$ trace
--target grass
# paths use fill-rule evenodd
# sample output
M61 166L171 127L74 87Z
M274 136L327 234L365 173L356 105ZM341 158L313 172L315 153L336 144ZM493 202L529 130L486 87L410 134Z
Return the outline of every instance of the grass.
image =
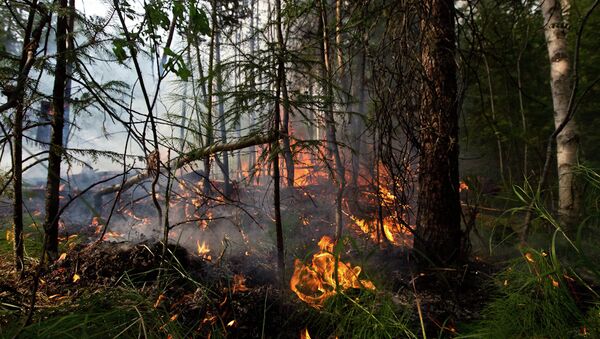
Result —
M143 294L139 290L123 287L118 287L87 294L69 304L41 310L36 317L37 321L23 329L19 337L28 338L121 338L144 337L157 338L169 335L179 338L186 337L177 321L172 321L169 313L159 308L154 308L148 296ZM0 334L4 337L12 337L19 328L13 327Z
M345 338L418 338L410 328L415 324L411 323L409 310L406 306L394 304L393 299L388 292L362 289L360 290L350 290L336 294L326 301L322 310L313 310L307 320L307 327L311 333L316 333L317 337L330 338L336 337Z
M496 298L483 310L483 319L473 325L466 331L472 333L464 337L493 338L566 338L574 336L582 325L584 317L577 305L569 288L572 279L567 271L551 259L551 255L545 252L528 249L523 252L522 257L513 261L504 271L495 277Z
M40 221L28 215L24 215L24 251L26 257L38 258L41 254L43 234L43 229ZM6 218L0 221L0 255L5 256L13 256L13 240L12 219Z

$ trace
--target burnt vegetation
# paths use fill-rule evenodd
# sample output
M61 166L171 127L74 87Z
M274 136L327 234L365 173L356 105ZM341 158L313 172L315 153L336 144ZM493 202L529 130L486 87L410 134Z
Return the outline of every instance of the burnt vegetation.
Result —
M0 338L116 337L159 338L563 338L600 336L600 267L598 261L600 178L598 151L599 43L594 34L600 27L599 0L473 1L432 0L368 1L315 0L147 1L3 0L0 13Z

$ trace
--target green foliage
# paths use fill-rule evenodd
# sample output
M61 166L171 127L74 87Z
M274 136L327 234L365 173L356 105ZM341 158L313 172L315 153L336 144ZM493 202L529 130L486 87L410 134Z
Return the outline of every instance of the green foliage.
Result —
M44 310L38 321L24 328L21 337L54 338L107 338L122 337L126 338L141 337L147 337L154 338L165 337L169 334L182 339L185 335L182 327L178 325L177 321L170 321L169 313L158 308L154 308L149 298L136 290L122 287L118 287L111 290L104 290L82 296L80 300L71 307Z
M505 270L496 277L497 297L483 310L483 319L474 326L473 334L466 337L498 338L561 338L570 337L577 333L583 321L583 316L579 310L569 290L570 278L565 270L557 263L552 260L552 255L545 252L528 249L523 252L523 257L516 260Z
M318 337L327 338L331 337L350 338L414 338L418 337L410 330L410 321L408 309L394 304L390 295L384 292L362 289L360 290L351 290L339 293L327 300L322 311L314 311L313 315L308 319L308 326L309 332L318 333Z
M580 334L585 335L589 335L589 337L596 338L600 337L600 304L597 304L589 310L586 318L584 327L580 330Z

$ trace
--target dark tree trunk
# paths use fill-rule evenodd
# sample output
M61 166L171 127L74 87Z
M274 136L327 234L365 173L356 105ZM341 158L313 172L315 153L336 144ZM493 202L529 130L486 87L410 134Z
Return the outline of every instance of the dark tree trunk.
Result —
M46 210L44 223L46 256L50 263L58 258L58 225L60 174L61 168L64 119L65 92L66 80L67 79L66 54L67 25L68 19L64 12L67 8L67 0L60 0L59 2L62 12L57 19L56 33L57 57L53 90L53 114L51 124L52 131L48 161L48 172L45 205Z
M277 251L279 278L280 285L285 287L285 268L284 245L281 214L280 199L280 181L279 158L279 140L281 123L280 118L282 109L280 97L282 93L282 89L286 86L284 82L286 82L283 58L284 46L281 12L281 0L276 0L275 4L276 8L277 50L277 68L276 93L274 111L274 131L278 137L277 141L272 144L271 149L273 169L274 197L274 207Z
M22 164L23 160L22 155L23 119L24 111L22 99L18 100L14 118L13 127L14 138L13 147L13 181L14 197L13 220L14 245L15 263L15 268L17 272L23 272L24 266L23 227L23 206L22 183Z
M460 206L458 186L459 182L458 167L458 111L456 65L454 57L455 47L454 0L424 0L421 24L421 31L423 35L422 60L424 75L420 116L421 131L420 140L421 145L417 223L417 230L415 238L415 249L436 264L447 264L459 259L462 254L461 247L462 233L460 227Z
M13 218L14 249L15 259L15 268L17 272L23 273L24 267L23 208L22 181L22 164L23 160L22 153L23 123L24 114L23 97L23 92L16 101L16 106L13 124L13 132L14 136L13 149L13 185L14 195ZM20 74L24 71L28 58L30 45L32 41L31 37L35 15L35 11L32 5L29 14L26 28L24 35L23 48L20 63ZM34 45L37 46L37 40L34 40ZM39 39L34 36L33 39Z

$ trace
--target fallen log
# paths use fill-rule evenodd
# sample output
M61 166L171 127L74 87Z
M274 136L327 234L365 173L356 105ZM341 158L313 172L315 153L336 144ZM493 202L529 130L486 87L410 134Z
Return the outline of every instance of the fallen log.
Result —
M243 137L234 142L228 143L219 143L203 148L194 149L172 160L170 168L174 170L178 169L190 163L201 159L207 156L220 152L237 150L253 146L270 143L278 139L277 133L270 133L268 134L256 134L251 136ZM105 188L95 193L97 199L105 195L116 192L120 190L124 191L137 184L142 182L150 177L150 173L146 172L135 175L122 184L116 184ZM162 171L166 171L163 166Z

